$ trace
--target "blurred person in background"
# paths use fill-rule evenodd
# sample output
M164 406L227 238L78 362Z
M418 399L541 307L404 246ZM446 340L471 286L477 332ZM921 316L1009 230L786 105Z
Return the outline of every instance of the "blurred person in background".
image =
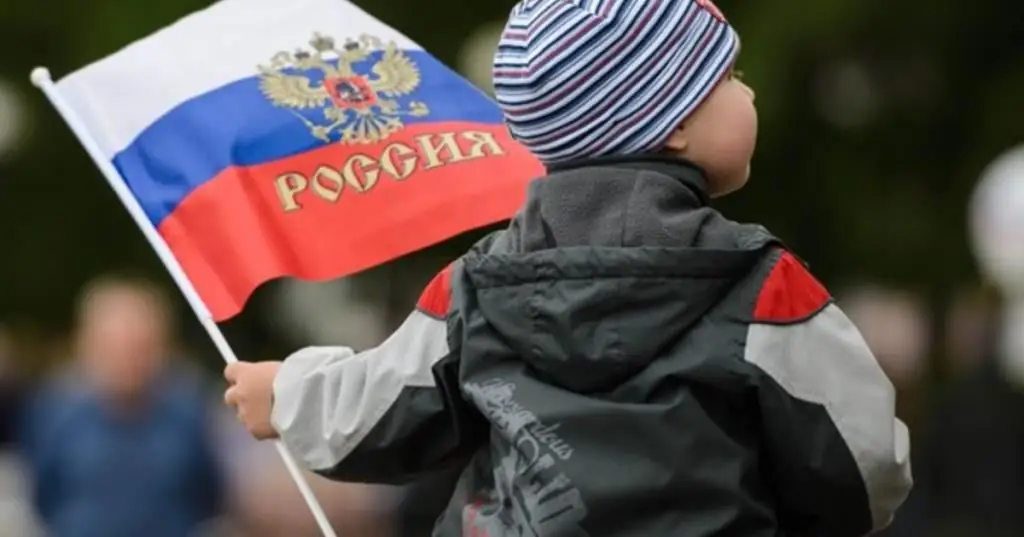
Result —
M863 284L849 289L841 295L839 302L862 334L883 369L897 390L897 414L905 423L912 424L917 418L920 397L927 372L927 358L930 350L931 330L925 306L919 297L908 291L897 288L873 284Z
M196 375L191 375L172 360L172 314L169 300L158 286L144 280L121 277L104 277L89 284L78 306L74 361L69 368L43 386L30 400L23 424L23 447L33 485L33 506L52 537L192 537L203 522L212 519L220 511L222 490L221 472L213 451L207 394Z
M986 171L973 199L971 229L976 256L983 274L998 287L1003 299L1003 308L991 316L987 326L989 337L977 361L957 357L960 375L941 394L921 436L920 452L915 458L916 488L887 535L903 537L1018 537L1024 534L1024 441L1024 150L1024 146L999 159Z
M23 463L13 450L24 380L15 358L20 355L12 333L0 324L0 526L5 536L30 537L37 535L38 530L28 505Z

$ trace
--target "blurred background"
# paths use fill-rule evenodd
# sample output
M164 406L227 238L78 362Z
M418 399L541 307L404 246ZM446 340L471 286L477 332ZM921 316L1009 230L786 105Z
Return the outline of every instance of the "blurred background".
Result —
M1024 317L1024 3L1006 0L869 2L857 0L720 0L719 4L744 39L740 68L757 92L762 127L751 185L717 205L732 219L763 223L807 260L858 324L900 392L899 413L913 431L917 486L887 536L1024 536ZM140 517L153 521L147 537L316 536L318 532L272 448L249 440L220 405L222 363L151 250L61 120L27 81L31 67L46 64L57 78L210 3L202 0L50 0L0 4L0 536L119 537L110 531ZM258 290L244 314L223 326L238 355L250 360L278 359L305 344L376 345L403 318L432 274L473 242L476 232L351 278L326 283L273 282ZM489 91L490 57L511 1L361 0L356 2ZM438 475L403 489L336 484L311 478L340 535L425 535L450 486L450 476Z

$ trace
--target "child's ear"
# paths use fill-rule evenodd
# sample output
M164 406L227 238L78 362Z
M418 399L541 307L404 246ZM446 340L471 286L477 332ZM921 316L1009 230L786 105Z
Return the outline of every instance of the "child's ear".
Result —
M672 133L665 143L665 148L677 153L683 153L686 149L688 145L688 142L685 135L683 126L678 126Z

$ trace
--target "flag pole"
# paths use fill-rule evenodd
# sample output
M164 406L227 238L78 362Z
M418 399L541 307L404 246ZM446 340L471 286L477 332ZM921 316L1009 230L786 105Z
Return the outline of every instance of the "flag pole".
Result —
M151 222L119 172L101 150L71 106L63 99L46 68L38 67L31 71L30 79L45 95L55 109L60 114L114 191L168 271L223 358L229 364L239 361L223 334L170 249ZM298 465L284 443L277 439L275 446L314 517L324 537L337 537L324 512Z

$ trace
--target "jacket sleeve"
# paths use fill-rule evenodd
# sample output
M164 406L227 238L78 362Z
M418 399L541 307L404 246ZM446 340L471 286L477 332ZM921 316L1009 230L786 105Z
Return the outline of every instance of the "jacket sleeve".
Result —
M307 468L329 478L344 481L398 483L466 459L476 447L478 417L463 400L458 385L458 352L449 348L445 319L450 301L450 267L433 279L419 300L418 307L390 337L377 347L357 354L347 347L309 347L286 358L274 382L273 424L291 453Z
M764 459L761 464L767 471L776 496L780 526L795 535L827 535L831 537L860 537L887 527L912 488L908 428L895 417L895 390L853 323L833 302L828 293L796 258L787 253L776 263L759 295L745 349L745 359L759 370L757 389Z

